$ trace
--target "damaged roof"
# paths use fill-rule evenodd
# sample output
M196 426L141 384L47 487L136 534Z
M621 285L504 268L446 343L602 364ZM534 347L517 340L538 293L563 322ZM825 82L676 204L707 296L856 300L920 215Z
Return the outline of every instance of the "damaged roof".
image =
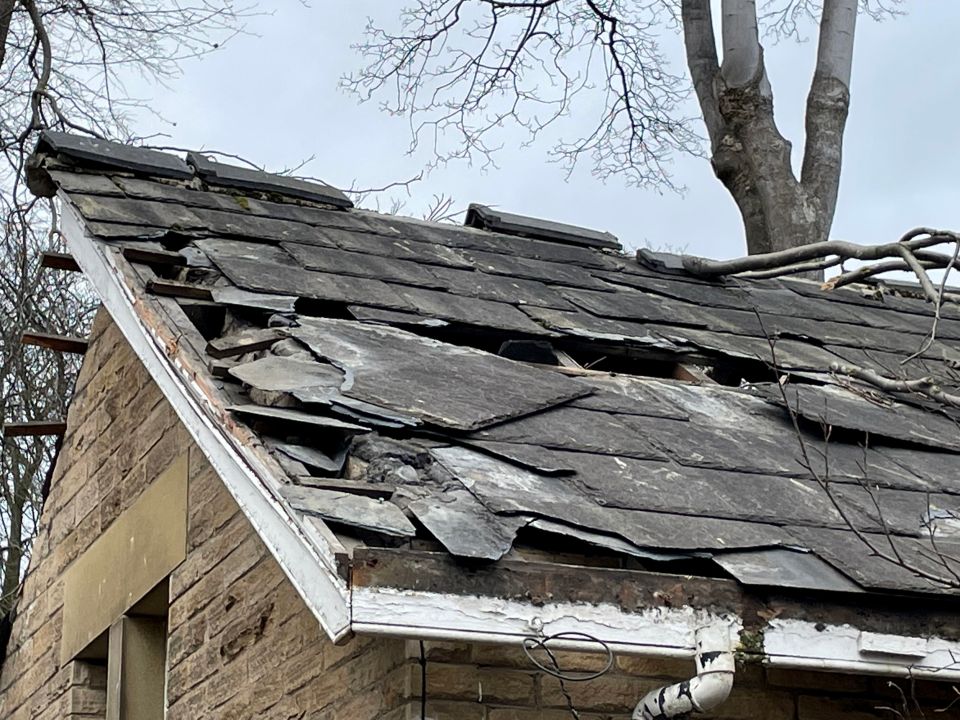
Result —
M899 377L902 361L922 348L912 367L949 389L960 385L960 308L944 305L935 341L924 347L933 313L925 300L864 288L827 291L801 280L703 280L678 270L679 264L658 254L625 255L610 235L471 205L467 226L430 223L357 209L333 187L222 165L193 154L186 158L47 132L31 164L31 187L44 194L57 193L140 307L140 322L182 356L179 370L221 426L261 454L271 491L295 513L373 546L438 548L463 561L493 563L526 547L627 557L634 567L734 578L744 585L851 593L949 593L957 591L875 556L867 544L895 548L911 568L943 572L929 552L931 528L945 553L960 550L960 438L957 413L877 391L830 372L835 364L852 363L886 377Z

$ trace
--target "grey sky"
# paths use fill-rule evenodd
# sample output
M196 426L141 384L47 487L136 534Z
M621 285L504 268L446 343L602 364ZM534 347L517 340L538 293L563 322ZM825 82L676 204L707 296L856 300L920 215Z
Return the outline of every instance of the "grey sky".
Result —
M250 36L236 38L218 53L185 65L185 76L166 89L130 87L137 94L151 94L159 111L177 124L173 128L146 117L140 131L169 131L172 144L234 151L276 170L315 153L317 159L304 171L336 185L377 185L415 175L424 157L407 157L409 135L406 120L383 115L373 102L363 106L337 88L339 75L360 65L349 45L360 39L367 15L384 16L386 6L399 8L403 3L384 0L352 0L346 3L321 2L307 8L294 0L277 0L274 13L249 23ZM960 2L929 0L904 4L909 15L879 24L861 16L855 53L850 119L847 127L843 178L833 236L865 243L889 241L916 224L960 228L960 207L956 201L960 147L960 63L957 59L956 27L960 27ZM436 193L452 196L460 208L473 201L499 205L502 209L608 230L630 248L646 243L720 258L744 254L743 234L736 208L703 158L677 157L672 171L677 182L688 187L684 195L638 190L615 180L603 184L593 179L586 164L567 181L561 168L547 161L548 143L521 151L518 141L498 156L499 169L484 172L461 163L439 170L412 187L406 213L418 214ZM810 27L810 42L767 44L767 61L781 131L794 142L796 156L803 142L803 109L816 49L814 27ZM683 64L681 38L665 28L662 39L679 68ZM584 124L593 119L583 104Z

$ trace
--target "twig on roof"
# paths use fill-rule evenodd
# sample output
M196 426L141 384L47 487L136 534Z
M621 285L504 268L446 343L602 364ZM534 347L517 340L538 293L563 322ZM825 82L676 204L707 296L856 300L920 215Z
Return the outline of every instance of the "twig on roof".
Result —
M949 406L960 408L960 395L953 394L943 391L939 384L931 377L924 377L913 379L894 379L886 378L871 370L854 365L834 363L830 369L834 373L860 380L887 392L918 393Z

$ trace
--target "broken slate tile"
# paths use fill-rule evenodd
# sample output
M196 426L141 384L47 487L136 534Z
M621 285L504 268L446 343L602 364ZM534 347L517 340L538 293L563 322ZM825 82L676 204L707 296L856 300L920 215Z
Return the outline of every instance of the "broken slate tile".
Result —
M400 508L388 501L355 494L302 486L285 485L281 488L280 492L293 508L307 514L316 516L328 521L387 535L401 537L412 537L416 535L416 530Z
M423 337L395 328L340 320L303 317L300 327L285 329L286 333L309 346L312 351L343 370L347 377L341 392L345 396L396 412L420 418L425 423L452 429L470 430L549 407L589 392L588 388L555 374L470 348L453 345Z

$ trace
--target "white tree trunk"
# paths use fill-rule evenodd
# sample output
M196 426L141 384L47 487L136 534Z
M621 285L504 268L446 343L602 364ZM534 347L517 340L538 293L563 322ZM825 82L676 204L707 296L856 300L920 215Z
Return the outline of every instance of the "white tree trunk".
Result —
M756 0L722 0L721 12L722 20L721 28L723 45L723 56L721 68L721 75L725 84L731 88L741 88L754 81L761 70L761 47L759 41L756 8Z

